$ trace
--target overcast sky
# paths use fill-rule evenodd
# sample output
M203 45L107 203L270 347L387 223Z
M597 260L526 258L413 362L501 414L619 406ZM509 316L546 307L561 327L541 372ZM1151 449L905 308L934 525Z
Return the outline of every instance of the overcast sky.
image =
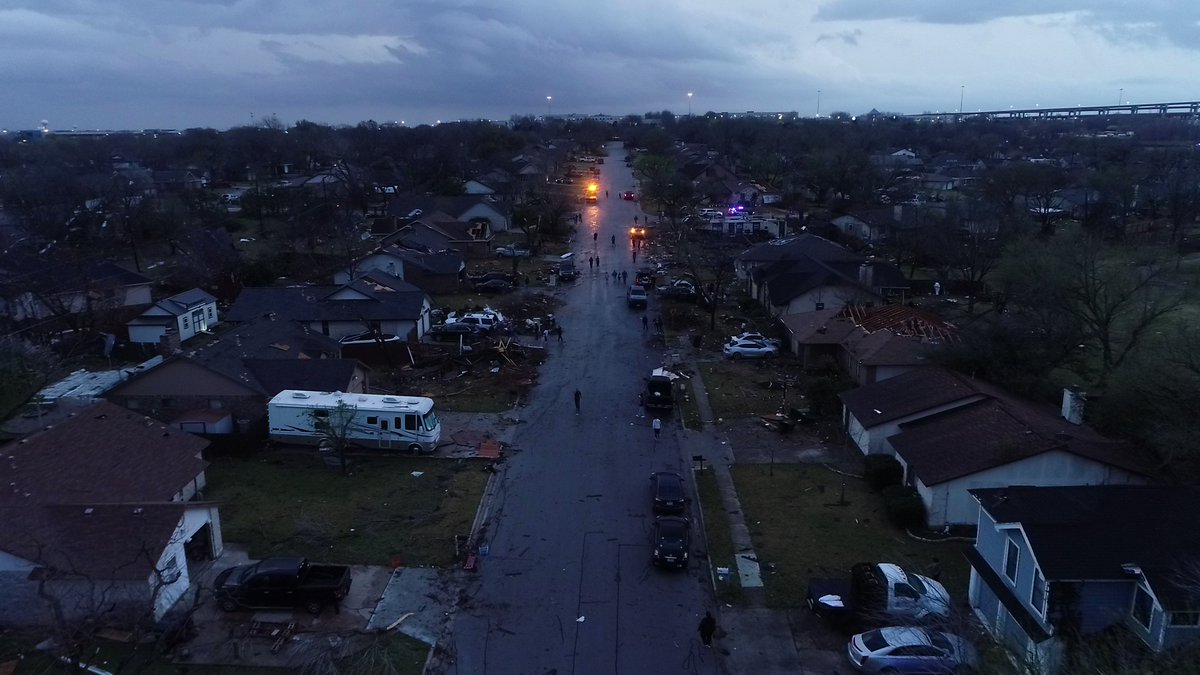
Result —
M463 118L507 119L514 114L546 114L548 95L553 113L640 114L654 109L686 113L690 91L692 111L794 111L807 115L878 110L904 112L944 111L965 110L1145 102L1200 100L1200 0L613 0L606 2L559 0L67 0L0 0L0 128L30 129L46 119L54 129L223 128L251 123L273 114L289 125L300 119L347 125L368 119L414 124Z

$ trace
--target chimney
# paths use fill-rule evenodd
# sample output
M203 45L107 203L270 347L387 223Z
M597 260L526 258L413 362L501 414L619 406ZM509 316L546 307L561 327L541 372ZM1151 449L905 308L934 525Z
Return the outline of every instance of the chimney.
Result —
M167 328L159 339L158 348L159 353L164 357L168 357L176 353L180 350L181 346L179 335L176 329L172 328Z
M1086 401L1086 393L1070 388L1064 388L1063 393L1061 413L1064 419L1073 424L1082 426L1083 422L1084 405Z
M868 288L873 288L873 263L869 262L865 262L859 265L859 283Z

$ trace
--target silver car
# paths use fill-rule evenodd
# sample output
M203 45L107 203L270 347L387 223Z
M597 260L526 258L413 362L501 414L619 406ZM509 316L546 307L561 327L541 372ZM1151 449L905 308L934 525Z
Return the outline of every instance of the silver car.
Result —
M924 673L945 675L974 672L977 661L976 651L966 640L954 634L917 627L887 627L855 635L849 641L847 649L851 664L859 670L868 673Z

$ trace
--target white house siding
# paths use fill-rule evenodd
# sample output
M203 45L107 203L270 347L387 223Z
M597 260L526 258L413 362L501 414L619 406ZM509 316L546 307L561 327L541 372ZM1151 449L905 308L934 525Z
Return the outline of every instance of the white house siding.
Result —
M490 224L493 232L509 231L509 225L507 219L499 209L485 204L477 204L458 216L458 220L469 222L474 219L486 219Z
M855 416L847 412L847 433L856 446L865 454L869 454L871 451L870 447L872 439L871 435L862 425Z
M154 615L156 620L160 620L183 595L191 585L192 579L184 544L193 536L197 535L205 525L211 525L211 539L209 543L215 558L223 551L219 518L217 508L205 506L189 509L185 512L156 566L157 571L164 572L170 569L172 558L178 575L175 579L160 578L158 574L153 573L147 578L151 594L158 587L158 593L154 598Z
M932 486L927 486L918 479L915 484L928 512L928 527L937 528L949 524L973 524L977 521L979 504L967 493L968 489L1005 487L1013 485L1023 485L1043 487L1054 486L1128 484L1146 484L1146 479L1129 472L1065 452L1049 452Z
M876 297L859 289L846 286L822 286L805 292L794 298L785 306L771 308L780 316L810 312L820 309L840 309L849 304L876 301ZM823 303L823 307L817 307L818 303Z

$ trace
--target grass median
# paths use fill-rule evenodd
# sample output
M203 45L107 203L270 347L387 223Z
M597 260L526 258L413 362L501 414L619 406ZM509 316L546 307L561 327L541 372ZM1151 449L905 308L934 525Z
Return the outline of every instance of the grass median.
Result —
M715 577L717 567L729 568L730 572L726 581L717 581L717 597L721 603L738 604L741 599L741 589L735 563L735 551L727 516L721 498L715 472L710 468L702 472L695 473L701 507L703 511L708 560L710 567L709 573Z

